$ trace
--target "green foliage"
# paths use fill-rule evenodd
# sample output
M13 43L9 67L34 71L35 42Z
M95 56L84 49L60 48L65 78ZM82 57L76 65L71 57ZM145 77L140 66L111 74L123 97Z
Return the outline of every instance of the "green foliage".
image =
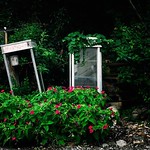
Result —
M0 141L0 145L12 147L19 146L23 146L24 141L26 141L26 144L44 145L51 144L55 144L59 146L67 144L69 142L73 142L76 144L82 143L84 141L96 143L106 139L110 131L113 124L113 120L118 120L118 112L114 112L111 108L106 108L107 94L103 92L102 94L98 93L96 89L90 88L79 88L73 89L72 87L68 89L63 89L60 87L49 87L47 91L39 94L28 95L23 98L19 96L13 96L8 93L5 93L3 89L0 94L0 135L1 133Z
M87 47L91 47L92 46L100 44L99 45L106 43L104 44L108 44L114 41L110 39L106 39L106 37L104 35L100 34L95 34L91 35L93 34L84 35L83 33L77 32L73 32L71 33L70 33L62 40L66 45L68 49L69 53L74 54L76 64L78 61L79 63L80 57L80 51L83 51L83 56L84 58L84 53ZM84 62L84 59L83 60Z
M147 30L143 24L134 24L130 26L127 26L120 24L118 26L114 28L114 31L111 37L114 41L110 48L112 50L113 54L113 59L110 61L119 62L123 62L128 64L128 66L126 66L118 68L119 73L118 76L120 80L120 82L125 83L129 83L136 87L138 89L139 93L137 93L143 100L148 102L150 99L149 91L150 87L150 78L149 74L150 60L150 49L149 51L150 38L148 33Z
M140 62L150 58L150 53L148 46L150 42L150 38L147 36L147 32L142 24L133 24L133 25L129 27L130 26L121 25L117 27L114 30L114 34L113 32L112 37L114 40L114 45L115 45L113 49L117 54L117 60L123 60L129 62Z
M57 74L61 75L59 76L59 78L60 80L64 80L66 79L62 79L63 75L65 72L65 68L69 62L65 60L68 58L68 55L66 59L66 55L63 54L63 51L58 53L58 49L55 49L54 46L50 40L50 36L49 36L47 31L45 30L41 24L35 22L31 23L23 23L15 29L13 33L10 35L9 36L9 40L8 38L9 43L14 42L31 39L32 41L36 42L36 46L34 49L35 57L38 71L42 73L45 78L44 79L45 85L49 84L49 81L52 85L57 80L55 75L54 77L53 75L57 70ZM18 54L19 56L19 67L17 66L20 70L19 69L20 73L23 68L27 68L29 64L31 61L30 55L26 55L29 53L23 53L23 52ZM3 63L3 58L1 54L2 62L0 63ZM58 83L62 83L62 81L58 81L60 82ZM21 84L24 85L24 83ZM25 89L27 88L25 87L24 87Z
M26 40L30 39L36 42L37 45L35 49L36 59L38 66L38 70L42 72L48 72L48 65L51 60L52 65L53 64L57 64L58 63L58 59L60 60L57 53L56 54L56 50L53 48L52 47L50 48L46 45L48 45L48 37L49 37L47 33L42 27L39 23L26 23L28 24L24 24L17 29L15 31L10 37L10 42L15 42L19 41ZM24 58L23 59L24 61Z
M144 101L148 102L150 98L149 92L148 92L150 88L150 78L149 73L150 61L150 49L149 51L150 38L148 33L147 30L143 24L138 23L136 24L132 24L131 26L127 26L122 24L118 24L114 29L113 33L111 34L110 39L108 39L104 36L100 34L93 34L85 35L79 32L73 32L67 35L63 40L64 43L66 43L69 53L74 53L75 59L75 63L80 61L80 51L83 51L83 62L84 60L84 52L87 46L88 47L93 46L98 44L102 45L102 48L101 48L103 56L103 74L107 69L105 64L105 60L109 60L112 62L119 62L128 64L128 65L117 68L118 74L118 76L120 83L127 83L131 84L138 89L137 97L140 96ZM89 39L89 37L94 37L96 38Z
M14 34L10 35L9 39L9 43L16 42L24 40L26 40L33 39L31 40L36 41L40 40L41 35L43 32L42 26L38 23L23 23L22 25L15 29Z
M13 86L13 91L15 95L20 95L21 96L26 95L30 93L32 93L32 88L30 86L32 85L30 85L28 77L25 77L24 79L20 84L19 86L16 82L15 84L15 80Z

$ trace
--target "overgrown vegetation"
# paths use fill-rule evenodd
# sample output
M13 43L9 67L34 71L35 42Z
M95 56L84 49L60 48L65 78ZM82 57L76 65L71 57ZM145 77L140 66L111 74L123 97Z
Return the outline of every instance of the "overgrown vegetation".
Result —
M113 33L111 37L114 41L113 46L112 44L110 48L114 54L113 58L111 57L112 62L113 60L119 62L124 62L128 64L128 66L120 67L118 76L121 82L125 84L129 84L128 83L137 89L137 95L146 102L150 103L150 92L149 94L150 86L150 69L149 71L150 63L150 52L149 48L150 41L149 32L147 32L147 28L142 24L136 23L138 24L132 24L131 26L121 25L115 28Z
M15 4L20 2L14 0L11 4L4 0L0 3L5 3L2 8L1 21L0 19L1 26L7 25L8 28L14 28L8 35L8 43L31 39L38 44L34 49L37 64L39 73L42 73L45 87L56 85L59 86L68 86L68 63L69 65L68 53L75 53L75 62L78 62L80 57L79 52L86 49L86 47L98 44L102 45L103 65L103 76L107 71L106 59L109 62L125 63L127 65L116 68L116 73L120 83L125 87L123 93L129 86L136 98L135 99L150 106L150 70L150 52L149 47L150 43L149 28L149 9L145 9L142 15L148 18L142 18L138 13L141 23L135 19L132 23L127 19L128 24L115 22L116 24L113 31L107 36L100 33L91 34L87 34L79 29L74 29L70 30L66 24L68 24L70 18L65 14L66 10L63 8L51 12L52 9L48 8L49 12L47 16L48 21L44 21L44 15L40 11L42 1L33 1L30 3L26 3L25 1L21 1L23 7L29 8L28 4L32 4L32 8L26 12L26 16L33 14L30 19L23 19L22 16L17 16L19 13L14 17L15 7L9 8L7 6L15 6ZM94 89L65 89L49 87L47 92L38 93L35 80L31 70L33 69L28 53L27 54L23 53L19 59L19 65L15 68L19 70L19 85L13 78L15 96L12 96L12 90L9 94L4 91L9 92L9 86L2 54L0 54L0 112L0 144L4 146L15 146L22 145L23 147L24 140L29 144L42 145L53 144L64 145L71 141L77 144L84 141L97 143L109 136L111 126L113 125L113 120L118 119L118 114L109 109L106 108L108 97L106 94L99 93ZM0 31L0 44L4 44L4 33ZM116 22L119 17L120 13L114 16ZM127 109L126 115L131 115ZM145 8L149 8L149 5L145 4ZM90 40L89 37L94 37L94 40ZM120 18L127 17L122 15ZM113 9L113 15L116 13ZM94 28L90 24L90 28ZM109 13L112 12L109 8ZM21 18L23 21L17 19ZM20 7L18 3L18 9ZM147 113L150 114L149 110Z
M149 91L150 89L150 75L149 71L150 61L150 49L149 51L150 38L148 35L147 31L143 25L141 24L135 24L129 27L125 25L120 24L114 28L114 32L112 34L109 39L102 35L101 34L85 35L79 32L75 32L71 33L66 37L65 37L64 41L67 42L67 46L69 51L69 53L74 53L75 55L75 59L78 63L80 55L80 50L83 50L83 54L86 47L92 46L98 44L102 45L103 63L103 73L105 77L104 73L106 70L105 66L106 60L110 62L117 62L126 63L127 65L120 67L117 68L118 78L119 78L119 82L123 84L128 84L137 89L137 93L135 94L138 98L140 95L141 100L149 103L150 99ZM89 40L89 37L95 37L96 39Z
M90 143L97 144L107 138L111 129L113 125L113 121L118 121L119 116L119 112L114 112L112 108L106 107L107 101L107 94L103 91L102 93L98 93L96 89L92 88L75 88L71 87L68 89L63 89L60 87L49 87L47 91L42 93L29 95L23 98L19 96L12 96L11 93L7 93L3 90L1 91L0 96L0 104L1 102L0 111L0 145L9 147L13 148L17 146L17 147L46 145L53 144L58 146L67 145L69 141L77 144L85 142ZM24 141L26 141L26 145L24 145Z
M66 86L68 80L66 76L66 70L65 70L69 63L65 60L69 57L62 50L62 53L60 48L56 49L52 43L53 43L53 41L49 41L49 36L47 31L38 23L25 23L20 26L15 30L13 34L9 35L9 43L15 42L32 39L32 41L36 42L37 45L34 49L35 57L37 65L38 70L43 76L45 87L49 86L50 85L57 85ZM15 70L19 70L17 72L18 76L23 77L25 78L19 79L19 85L16 80L16 79L12 78L14 87L13 88L17 95L20 95L29 94L29 92L32 92L33 88L35 90L36 87L35 76L32 75L34 72L32 67L32 63L30 53L26 52L22 52L21 54L15 53L19 55L19 65L15 67ZM1 55L1 64L4 64L2 54ZM32 77L32 81L35 81L34 82L31 86L31 80L29 80L29 76L31 79L31 75ZM5 72L4 68L5 67L1 68L1 72ZM29 89L27 94L24 90L26 90L30 88L32 90L30 90ZM24 83L26 83L26 87L23 87ZM7 80L7 74L4 78ZM6 80L5 83L1 83L1 85L6 83ZM58 82L57 78L58 76L59 80ZM57 74L57 76L54 75Z

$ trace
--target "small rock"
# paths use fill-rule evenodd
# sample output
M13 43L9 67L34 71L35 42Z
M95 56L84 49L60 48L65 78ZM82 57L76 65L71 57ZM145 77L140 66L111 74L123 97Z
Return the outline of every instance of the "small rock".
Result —
M150 146L146 146L147 149L150 149Z
M127 142L123 140L118 140L116 143L119 147L123 147L127 145Z
M143 144L145 142L142 140L137 140L133 141L133 144Z
M105 143L103 143L102 146L104 148L108 147L109 145Z

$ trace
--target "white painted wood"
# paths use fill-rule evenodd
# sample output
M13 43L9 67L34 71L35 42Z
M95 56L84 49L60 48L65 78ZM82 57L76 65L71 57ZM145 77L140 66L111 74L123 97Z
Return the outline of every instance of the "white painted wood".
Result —
M86 83L90 83L93 86L97 87L98 92L101 92L102 90L102 54L100 50L100 48L103 46L99 45L96 45L92 47L87 47L87 50L85 54L85 63L83 67L81 62L76 64L74 62L74 54L70 54L69 57L69 86L91 86ZM75 84L78 82L76 81L80 81L78 83L79 85ZM80 55L82 58L82 53ZM80 82L82 83L79 83Z
M19 51L33 48L33 46L34 48L36 44L30 40L26 40L24 41L23 41L12 43L1 45L2 53L2 54L6 53L4 54L9 53Z

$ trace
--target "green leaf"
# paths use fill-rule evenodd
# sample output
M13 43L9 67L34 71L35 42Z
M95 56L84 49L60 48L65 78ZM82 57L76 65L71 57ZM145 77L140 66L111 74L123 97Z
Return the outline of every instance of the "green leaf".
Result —
M28 137L28 129L25 129L24 132L25 136Z
M45 145L47 143L48 139L49 138L43 138L41 143L43 144L41 145Z
M66 145L65 144L64 140L58 140L57 144L58 142L58 144L64 146L62 145Z
M15 126L13 125L8 128L12 129L10 130L15 129Z
M54 123L53 121L47 121L49 122L44 123L46 122L42 123L40 124L42 125L50 125Z
M36 118L31 118L31 121L34 123L36 120Z
M100 136L98 132L94 132L93 135L96 140L99 141L99 138Z
M49 130L49 126L43 126L46 132L50 131Z
M53 121L48 121L47 124L50 125L54 123Z
M95 119L94 118L90 118L89 121L94 124L96 123Z
M9 141L10 137L9 137L5 139L4 138L3 145L3 146Z

